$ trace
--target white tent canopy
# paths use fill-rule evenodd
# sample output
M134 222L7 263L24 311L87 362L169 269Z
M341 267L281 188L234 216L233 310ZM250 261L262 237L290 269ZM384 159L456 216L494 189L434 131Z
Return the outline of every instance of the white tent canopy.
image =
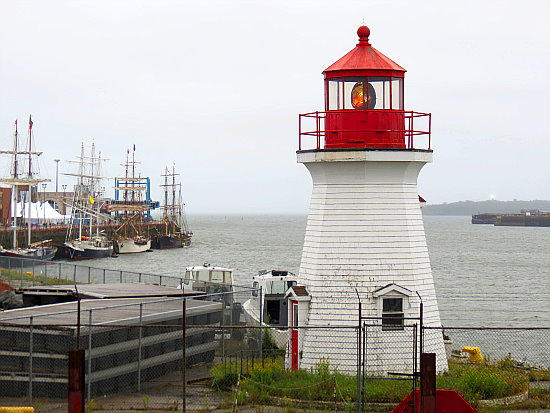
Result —
M40 202L31 203L18 202L15 207L15 216L19 218L28 219L30 214L31 222L47 221L50 222L62 222L70 219L70 215L63 215L53 209L49 202L39 203ZM14 216L14 212L12 207L12 217Z

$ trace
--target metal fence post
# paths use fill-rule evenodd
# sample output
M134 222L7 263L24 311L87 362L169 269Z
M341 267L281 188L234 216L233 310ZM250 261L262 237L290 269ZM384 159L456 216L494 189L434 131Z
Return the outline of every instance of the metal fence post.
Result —
M225 362L225 329L223 315L222 318L222 323L221 321L222 327L221 348L222 358L222 362L226 363ZM230 328L230 335L233 331L232 328L231 330Z
M183 383L182 396L182 411L185 413L186 411L186 352L186 300L187 299L183 298L182 319L182 358L183 356L182 365L182 379ZM183 289L182 294L183 296Z
M142 323L143 317L143 303L139 303L139 314L138 345L138 349L137 372L137 387L138 393L141 389L141 369L142 347L142 329L143 321Z
M103 282L105 285L106 281L106 269L103 269Z
M33 403L33 318L31 315L30 319L29 330L30 335L29 340L29 403L32 407Z
M123 271L121 270L119 275L119 279L120 283L122 283L123 277Z
M260 307L260 311L259 318L260 322L259 324L260 328L258 330L260 334L259 339L259 349L261 360L262 369L264 366L263 341L263 337L264 333L263 328L263 295L262 297L263 291L262 286L260 286L259 297Z
M58 280L61 280L61 263L59 263L58 266Z
M76 279L77 269L76 265L73 265L73 280L76 285Z
M361 386L362 382L361 377L361 352L362 348L361 337L362 308L362 304L359 300L358 307L358 315L357 338L357 411L360 412L362 411L362 391Z
M91 267L88 267L88 284L92 283L91 282Z
M92 357L92 310L91 308L89 311L89 323L88 334L89 332L88 341L88 361L87 376L88 380L87 393L87 401L91 400L92 396L91 391L91 384L92 380L91 379Z

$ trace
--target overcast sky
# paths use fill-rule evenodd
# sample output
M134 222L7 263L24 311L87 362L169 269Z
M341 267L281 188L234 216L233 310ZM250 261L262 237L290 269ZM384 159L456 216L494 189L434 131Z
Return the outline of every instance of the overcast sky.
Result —
M107 161L104 174L108 176L122 175L126 150L135 145L143 176L151 176L157 200L164 166L175 163L182 180L188 213L307 213L312 181L305 167L296 163L298 114L324 109L322 71L357 44L356 30L363 22L370 27L373 46L407 69L405 84L405 109L432 113L434 163L424 167L419 179L419 192L430 203L476 200L550 199L550 23L550 1L424 1L370 0L308 1L288 0L266 1L174 1L170 0L18 1L0 0L0 147L9 149L16 117L24 126L32 113L37 148L45 152L40 163L42 175L53 180L46 190L55 190L55 159L75 159L83 141L88 147L92 139ZM60 175L70 167L61 161L59 183L72 186L71 178ZM0 171L9 171L7 158L1 158Z

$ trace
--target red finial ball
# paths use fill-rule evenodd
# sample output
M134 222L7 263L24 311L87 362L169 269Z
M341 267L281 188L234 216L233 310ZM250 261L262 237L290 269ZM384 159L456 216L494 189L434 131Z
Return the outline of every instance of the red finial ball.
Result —
M370 35L370 30L367 26L363 25L358 28L357 33L360 38L365 37L368 39L368 38Z
M365 46L370 46L370 44L368 40L370 35L370 30L367 26L363 25L358 28L357 33L359 37L359 41L358 45Z

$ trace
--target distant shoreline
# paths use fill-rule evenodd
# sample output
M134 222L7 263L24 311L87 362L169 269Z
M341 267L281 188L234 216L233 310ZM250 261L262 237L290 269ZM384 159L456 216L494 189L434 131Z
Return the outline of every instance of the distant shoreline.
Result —
M550 200L539 200L523 201L519 200L509 201L487 200L485 201L463 201L439 204L425 205L422 209L424 215L435 216L468 216L485 213L508 214L520 213L523 210L529 210L550 211Z

